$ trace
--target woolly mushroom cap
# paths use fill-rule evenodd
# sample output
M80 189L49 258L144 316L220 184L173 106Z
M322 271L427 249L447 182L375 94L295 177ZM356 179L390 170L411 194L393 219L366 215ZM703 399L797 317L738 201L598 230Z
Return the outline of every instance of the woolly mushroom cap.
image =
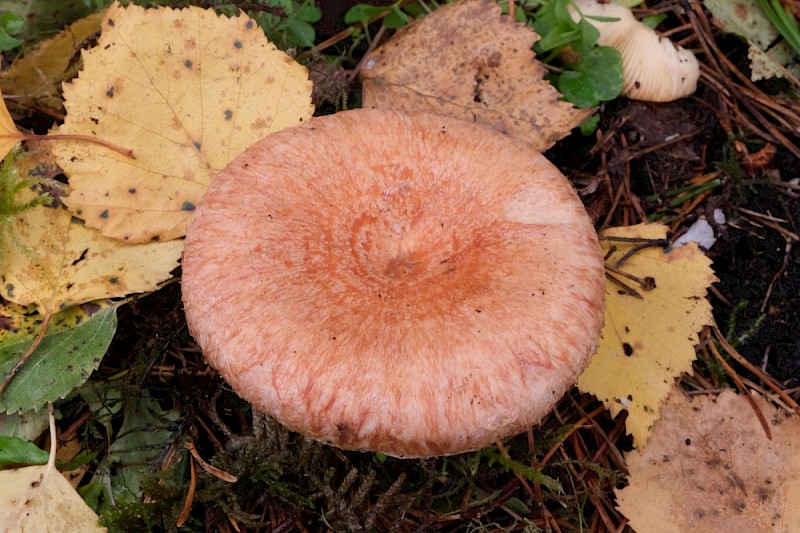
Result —
M431 116L406 116L389 110L356 110L313 119L307 125L277 132L253 145L221 172L210 187L188 230L183 262L183 296L188 325L206 357L240 396L292 429L345 449L370 450L401 457L445 455L478 449L537 423L576 380L595 350L603 320L604 268L596 233L571 184L543 156L499 134L466 122Z
M573 0L572 13L574 18L578 19L578 11L585 16L608 18L615 19L610 21L604 20L587 19L589 23L596 27L600 33L599 44L616 48L622 56L624 85L621 94L633 99L655 102L664 102L671 101L690 95L696 90L700 72L699 63L692 52L676 46L667 38L659 37L653 29L636 20L628 8L618 4L601 4L594 0Z

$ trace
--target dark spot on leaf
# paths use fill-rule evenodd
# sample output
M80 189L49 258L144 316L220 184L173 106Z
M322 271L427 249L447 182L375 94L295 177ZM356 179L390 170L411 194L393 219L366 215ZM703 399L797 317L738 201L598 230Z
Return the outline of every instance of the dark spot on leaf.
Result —
M86 258L88 252L88 248L83 250L80 256L71 263L72 266L74 266L78 263L82 261Z
M225 119L226 121L230 121L231 120L233 116L233 112L231 110L227 109L224 112Z
M107 219L109 216L108 210L105 210L98 216L102 219Z
M94 124L98 124L99 123L99 119L94 117L90 117L90 119Z
M483 310L477 309L475 309L475 312L480 314L482 311Z
M115 91L115 89L112 85L106 92L106 96L110 98L113 98Z
M13 284L7 283L6 286L6 290L9 296L10 297L14 297L14 295L13 293L15 288Z
M181 210L186 211L193 211L197 208L196 207L193 203L186 201L181 205Z
M691 446L691 440L692 439L689 438L685 439L685 445L689 446L690 444Z
M117 277L113 277L109 278L109 283L113 285L115 285L119 284L119 278Z
M136 194L137 190L136 188L129 188L128 191L129 194Z
M234 47L238 49L241 49L243 46L242 42L240 40L236 40L234 43Z
M248 20L246 24L246 29L251 29L254 27L254 23L253 20Z
M193 63L191 60L187 59L184 62L185 67L191 69L193 65Z
M160 236L157 235L152 237L151 238L150 240L153 242L157 242L160 241Z
M633 355L634 351L633 347L628 343L623 343L623 348L625 355L629 357Z
M201 147L201 143L197 141L196 141L192 143L194 144L195 148L199 150Z
M69 283L66 285L66 289L68 290L71 289L74 285L74 283Z
M107 24L112 27L116 26L115 25L115 23L113 19L109 18L108 20L107 18Z

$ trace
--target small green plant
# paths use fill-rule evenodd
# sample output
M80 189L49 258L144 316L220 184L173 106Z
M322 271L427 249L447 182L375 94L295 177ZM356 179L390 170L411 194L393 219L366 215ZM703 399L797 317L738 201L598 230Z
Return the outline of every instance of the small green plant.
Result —
M541 5L533 15L533 27L542 38L533 47L545 63L555 65L558 69L552 81L566 99L579 107L593 107L604 101L612 100L620 94L623 86L622 60L619 53L613 48L597 45L599 32L577 8L573 6L579 16L577 23L568 9L573 0L542 0ZM614 20L600 17L591 17L591 20L604 21Z
M280 49L301 48L309 48L313 46L316 36L313 24L321 19L322 13L312 0L297 1L293 0L270 0L265 6L271 9L253 15L271 42L276 43Z
M410 18L400 7L402 0L396 2L388 6L374 6L367 4L357 4L350 8L345 15L344 20L346 24L351 25L359 23L366 28L371 20L387 13L383 19L383 23L387 28L394 29L400 28L404 26L409 22Z
M0 16L0 51L8 51L18 47L23 44L23 41L12 36L13 35L20 32L24 27L25 21L21 16L13 13L5 13Z
M780 0L758 0L758 3L769 20L791 47L798 56L800 56L800 28L794 12L787 12Z

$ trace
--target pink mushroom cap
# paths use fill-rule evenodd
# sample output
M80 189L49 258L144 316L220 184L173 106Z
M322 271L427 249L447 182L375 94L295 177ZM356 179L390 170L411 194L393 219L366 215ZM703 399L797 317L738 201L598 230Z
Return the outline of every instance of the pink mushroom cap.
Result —
M496 132L466 122L427 115L409 116L386 110L355 110L312 119L309 123L272 134L251 146L217 175L188 229L183 260L183 297L188 325L205 356L241 397L295 431L345 449L377 451L397 457L423 457L472 451L538 424L586 367L599 339L604 313L604 266L596 232L572 185L539 153Z

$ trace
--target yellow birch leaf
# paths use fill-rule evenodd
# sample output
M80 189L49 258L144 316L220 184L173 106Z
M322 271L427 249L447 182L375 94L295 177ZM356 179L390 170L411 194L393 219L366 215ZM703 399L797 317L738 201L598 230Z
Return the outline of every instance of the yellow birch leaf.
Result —
M662 418L655 424L649 442L642 452L636 451L626 454L629 486L617 492L618 509L630 520L629 525L638 533L716 533L721 532L800 533L800 418L796 415L788 416L757 395L754 400L770 425L772 440L768 439L747 400L728 388L715 398L705 396L689 399L675 386L662 408Z
M712 324L711 306L705 298L707 289L716 279L710 266L710 261L693 242L665 253L661 247L647 247L635 253L618 268L643 280L652 280L648 287L643 287L619 274L608 273L638 291L642 299L630 295L616 283L607 278L605 323L597 352L578 381L579 390L597 395L614 417L624 409L628 411L625 428L633 437L635 447L640 448L646 443L650 429L659 416L659 406L668 395L675 378L683 372L690 372L695 356L694 346L698 343L698 333L704 325ZM612 245L617 249L605 262L612 265L634 247L636 243L608 241L605 237L665 239L667 230L666 226L655 224L641 224L636 226L609 229L601 234L601 244L606 253Z
M5 104L2 93L0 93L0 160L4 159L17 143L24 139L24 135L18 130Z
M578 109L563 100L561 94L543 78L546 69L536 58L531 48L539 37L533 30L502 15L500 8L494 0L465 0L442 6L421 20L403 29L364 60L361 75L363 90L363 107L394 109L408 113L430 113L479 123L502 132L541 151L546 149L565 136L591 114L592 109Z
M228 18L197 7L146 9L132 5L125 8L116 3L106 12L98 45L83 55L84 68L77 80L64 86L66 121L57 133L93 135L134 151L135 160L93 144L75 141L53 142L53 151L68 177L73 192L64 200L74 214L106 235L130 242L164 241L182 236L193 212L215 174L249 145L268 134L306 120L312 115L311 86L306 69L269 43L257 23L244 15Z
M55 205L41 205L24 211L14 216L9 234L5 238L5 253L0 294L5 299L22 305L35 304L42 315L53 314L62 309L97 299L119 297L127 294L155 290L160 282L168 278L171 270L177 267L182 249L182 241L128 245L102 235L97 231L84 227L83 222L72 216L56 198Z
M20 108L49 109L58 112L64 112L60 91L61 82L67 77L78 46L89 36L100 31L100 23L104 12L97 12L76 21L55 36L38 44L35 49L13 62L8 69L0 73L0 87L5 94L15 97L11 102L13 111L18 112Z
M98 525L98 517L59 471L48 465L43 465L0 471L0 523L3 531L16 532L38 531L82 533L107 531Z

